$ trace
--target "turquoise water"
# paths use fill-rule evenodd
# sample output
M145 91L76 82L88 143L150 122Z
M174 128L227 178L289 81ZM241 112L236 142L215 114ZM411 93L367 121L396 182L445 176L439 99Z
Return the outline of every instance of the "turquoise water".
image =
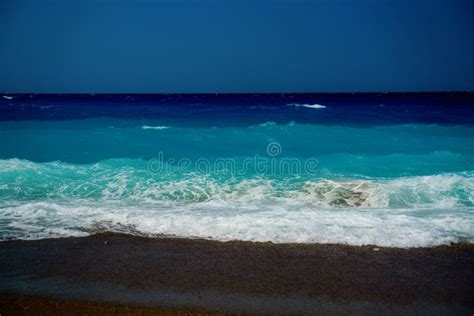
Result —
M404 247L428 246L474 240L474 128L472 124L440 124L436 122L415 122L408 120L394 124L348 124L346 120L340 124L307 121L309 117L331 109L331 104L308 107L300 115L306 118L299 120L292 111L302 111L300 107L283 105L282 112L274 121L251 122L237 121L215 114L215 122L193 117L193 122L179 122L184 113L175 107L166 115L135 117L94 117L97 109L88 110L91 117L51 119L16 118L0 121L0 235L2 239L37 238L86 235L98 231L116 231L149 236L168 235L226 240L244 240L281 242L369 244ZM294 120L277 119L291 115Z

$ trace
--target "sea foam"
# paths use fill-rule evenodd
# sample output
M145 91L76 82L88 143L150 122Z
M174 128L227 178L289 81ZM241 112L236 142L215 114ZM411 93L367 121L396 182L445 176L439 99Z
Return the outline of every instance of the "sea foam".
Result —
M84 201L71 203L44 201L19 204L11 204L0 209L3 220L2 235L4 239L14 238L29 239L72 236L80 236L99 231L111 231L150 236L169 235L181 237L203 238L226 241L231 240L268 241L279 243L338 243L354 245L374 245L394 247L411 247L432 246L462 241L473 242L474 208L459 209L454 215L451 209L411 210L401 209L397 210L353 208L334 209L302 208L297 209L276 205L265 208L238 208L230 206L224 209L210 202L169 207L152 207L144 205L129 205L125 204Z

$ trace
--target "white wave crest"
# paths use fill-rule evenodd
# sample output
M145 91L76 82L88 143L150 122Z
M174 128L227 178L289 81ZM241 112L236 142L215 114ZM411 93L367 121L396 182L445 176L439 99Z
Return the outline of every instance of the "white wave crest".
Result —
M324 109L327 107L324 105L317 104L313 104L295 103L291 103L287 105L289 106L302 107L314 109Z
M257 126L264 127L270 127L278 125L275 122L269 121L268 122L262 123Z
M142 129L147 130L151 129L152 130L161 130L171 128L168 126L154 126L144 125L143 124Z

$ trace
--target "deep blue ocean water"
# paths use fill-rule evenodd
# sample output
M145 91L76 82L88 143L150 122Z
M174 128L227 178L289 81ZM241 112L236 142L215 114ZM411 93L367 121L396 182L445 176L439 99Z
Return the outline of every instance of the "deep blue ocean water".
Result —
M0 238L4 240L86 235L98 231L116 231L150 236L159 235L282 242L369 244L404 247L429 246L462 241L474 241L474 94L319 94L219 95L0 95Z

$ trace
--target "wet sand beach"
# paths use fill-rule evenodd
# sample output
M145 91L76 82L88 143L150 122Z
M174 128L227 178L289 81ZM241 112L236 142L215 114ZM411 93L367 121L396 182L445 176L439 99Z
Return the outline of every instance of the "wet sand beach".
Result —
M22 314L59 314L63 311L73 310L79 314L165 314L190 315L211 313L240 314L341 314L463 314L470 315L474 310L474 245L469 244L409 249L316 244L281 244L234 241L224 242L196 239L164 238L149 238L118 234L105 233L84 237L76 237L30 241L5 241L0 243L0 311L1 315Z

